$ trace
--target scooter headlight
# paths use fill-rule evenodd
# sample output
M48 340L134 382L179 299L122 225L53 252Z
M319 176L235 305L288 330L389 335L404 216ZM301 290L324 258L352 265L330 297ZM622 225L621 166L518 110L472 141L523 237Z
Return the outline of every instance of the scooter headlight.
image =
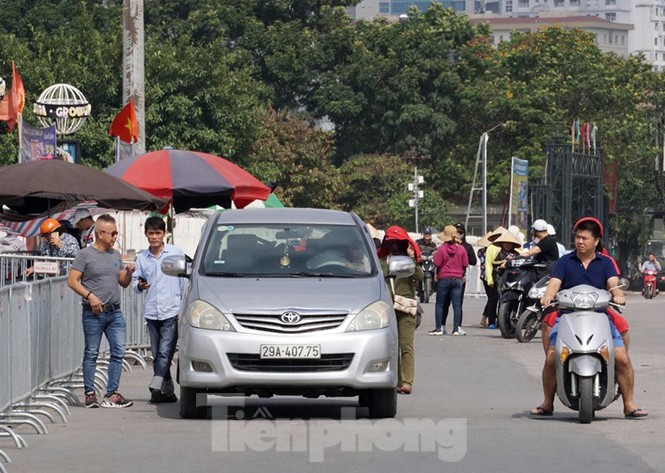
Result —
M571 293L571 300L573 303L575 309L590 309L594 308L598 295L597 293Z

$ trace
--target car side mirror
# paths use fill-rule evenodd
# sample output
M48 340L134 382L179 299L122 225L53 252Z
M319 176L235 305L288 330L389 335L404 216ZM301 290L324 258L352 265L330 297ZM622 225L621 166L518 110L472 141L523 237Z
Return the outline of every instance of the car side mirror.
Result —
M176 255L172 256L169 256L164 259L161 264L161 269L163 273L170 276L179 277L189 277L191 273L191 263L188 264L187 260L187 256Z

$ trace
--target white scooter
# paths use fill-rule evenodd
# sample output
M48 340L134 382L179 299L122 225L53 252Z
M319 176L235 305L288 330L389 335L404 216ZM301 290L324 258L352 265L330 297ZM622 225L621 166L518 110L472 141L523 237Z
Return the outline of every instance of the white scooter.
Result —
M558 310L573 310L560 316L558 334L555 347L556 359L557 394L562 403L568 407L579 412L580 423L590 423L594 415L594 411L604 409L616 399L614 347L609 319L606 313L595 310L605 310L610 306L611 294L607 291L587 285L581 285L558 292Z

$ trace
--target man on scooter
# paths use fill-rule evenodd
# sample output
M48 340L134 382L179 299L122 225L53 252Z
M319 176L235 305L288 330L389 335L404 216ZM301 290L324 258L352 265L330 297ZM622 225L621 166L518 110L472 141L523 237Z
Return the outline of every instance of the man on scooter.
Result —
M551 279L541 303L546 308L561 289L568 289L580 284L588 284L597 288L609 290L613 295L613 300L616 304L625 305L625 297L622 289L617 288L619 282L616 269L612 261L595 250L602 236L602 226L596 218L586 217L578 221L575 226L575 251L561 257L552 270ZM646 411L637 407L633 402L634 372L626 348L619 332L610 320L615 350L615 365L616 377L624 404L624 414L626 418L639 418L649 415ZM558 329L558 317L547 338L545 332L543 342L546 354L546 358L542 374L544 400L538 407L531 411L532 416L552 416L554 408L553 404L556 392L555 345Z
M429 253L433 253L436 252L437 246L432 239L432 228L428 226L423 231L422 238L416 240L416 244L418 245L421 250L421 254L424 250Z
M419 247L422 255L427 257L429 256L433 256L437 249L437 245L432 239L432 228L428 226L423 229L423 237L415 241ZM424 289L423 285L425 284L427 278L418 281L418 286L417 291L421 302L425 301ZM436 272L431 259L428 264L431 265L431 283L436 284ZM427 262L423 261L423 269L426 270Z
M643 263L640 270L643 275L644 275L646 271L650 271L661 272L661 266L655 257L654 253L649 253L648 260ZM656 286L656 294L660 293L659 292L657 286L657 280L655 284Z

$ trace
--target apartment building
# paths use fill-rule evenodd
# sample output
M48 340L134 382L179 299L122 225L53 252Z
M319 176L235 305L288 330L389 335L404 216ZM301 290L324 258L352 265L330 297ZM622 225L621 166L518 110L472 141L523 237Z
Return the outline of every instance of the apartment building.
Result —
M357 6L347 9L351 18L370 20L378 15L396 19L407 12L412 5L424 11L434 1L463 14L469 15L473 21L483 21L489 24L493 29L495 43L509 39L512 31L530 31L555 25L565 27L573 27L594 33L601 50L615 53L620 55L643 54L657 71L665 71L665 0L435 0L429 1L407 0L363 0Z

